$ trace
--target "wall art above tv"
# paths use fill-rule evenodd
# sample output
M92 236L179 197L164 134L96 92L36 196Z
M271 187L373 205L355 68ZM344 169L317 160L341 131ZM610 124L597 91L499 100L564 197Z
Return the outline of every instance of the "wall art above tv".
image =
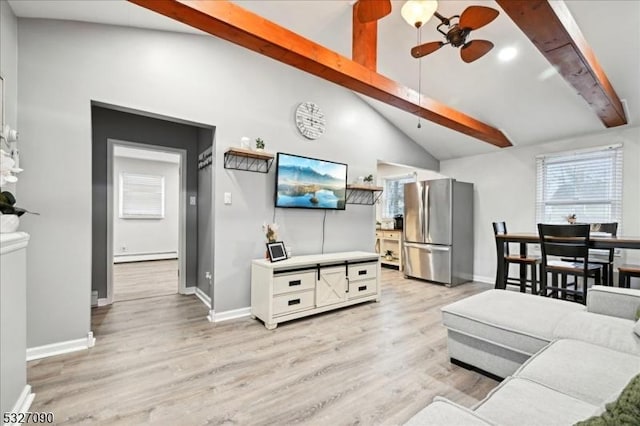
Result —
M288 208L328 209L344 210L346 203L347 164L282 153L277 154L275 202L275 207Z

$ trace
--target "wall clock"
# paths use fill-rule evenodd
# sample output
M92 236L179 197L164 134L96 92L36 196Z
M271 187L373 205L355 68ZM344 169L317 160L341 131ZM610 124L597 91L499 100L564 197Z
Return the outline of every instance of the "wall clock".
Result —
M325 131L325 118L323 113L318 105L312 102L303 102L296 108L295 115L295 120L297 128L303 136L309 139L316 139L323 135Z

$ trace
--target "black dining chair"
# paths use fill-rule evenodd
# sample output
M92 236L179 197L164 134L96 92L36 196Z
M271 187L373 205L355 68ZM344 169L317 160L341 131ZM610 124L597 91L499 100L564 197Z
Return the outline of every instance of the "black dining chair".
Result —
M556 225L538 224L538 229L542 254L541 277L541 295L552 295L557 298L560 293L561 299L567 299L570 295L574 301L586 304L586 298L589 278L593 277L596 284L601 284L601 265L594 264L589 262L589 251L590 225L586 224L570 225ZM578 288L578 278L582 278L582 289ZM552 280L550 286L548 280L548 274L551 274ZM570 276L574 278L573 282L567 281ZM562 258L571 258L571 261L562 260Z
M613 274L614 270L614 249L600 249L596 250L590 250L590 256L589 263L600 265L602 269L602 284L606 286L613 286L614 284ZM590 232L600 232L609 234L614 237L617 237L618 222L611 222L609 223L589 223L590 228ZM561 259L567 261L574 261L574 259ZM593 256L603 256L599 258Z
M538 269L541 262L540 257L531 257L523 253L516 255L511 255L509 249L509 243L499 241L496 237L496 248L498 248L498 244L504 244L504 257L502 260L504 263L504 274L501 280L507 285L518 285L520 288L520 292L526 292L527 287L531 289L531 294L538 294ZM506 222L493 222L494 236L507 234ZM519 265L519 278L509 277L509 265L514 264ZM527 269L529 266L531 270L530 273L531 278L527 280Z

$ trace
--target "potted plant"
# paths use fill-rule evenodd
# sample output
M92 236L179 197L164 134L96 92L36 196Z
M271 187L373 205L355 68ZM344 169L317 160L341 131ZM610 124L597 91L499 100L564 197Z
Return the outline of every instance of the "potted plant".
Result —
M367 175L369 176L364 177L364 182L369 185L372 185L373 181L374 178L372 174Z
M256 151L263 151L265 146L264 140L260 138L256 138L255 142L256 144Z
M567 216L566 219L569 224L575 224L577 220L576 214L574 213Z
M384 255L385 259L390 261L393 260L393 251L391 250L386 250Z

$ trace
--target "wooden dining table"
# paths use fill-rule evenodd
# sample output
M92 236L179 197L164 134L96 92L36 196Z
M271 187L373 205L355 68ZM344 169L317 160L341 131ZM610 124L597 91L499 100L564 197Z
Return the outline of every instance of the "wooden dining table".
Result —
M520 257L527 257L527 244L539 244L540 240L539 235L535 233L509 233L496 235L497 255L497 269L495 285L495 289L505 289L506 283L499 278L503 277L505 264L502 260L505 255L504 249L505 243L520 243ZM589 240L589 247L595 249L640 249L640 237L618 236L591 236Z

